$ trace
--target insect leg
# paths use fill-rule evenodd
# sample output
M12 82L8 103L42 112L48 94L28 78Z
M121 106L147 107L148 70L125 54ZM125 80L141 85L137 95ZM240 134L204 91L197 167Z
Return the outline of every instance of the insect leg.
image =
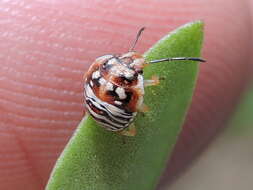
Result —
M149 86L151 86L158 85L160 81L159 82L159 77L157 76L151 76L153 77L149 80L144 80L144 87Z
M141 107L140 105L137 109L139 113L140 112L145 113L149 111L149 109L147 105L143 103L142 102Z
M128 128L123 130L119 132L120 135L129 136L135 136L136 134L136 128L134 124L135 123L131 123L129 127Z

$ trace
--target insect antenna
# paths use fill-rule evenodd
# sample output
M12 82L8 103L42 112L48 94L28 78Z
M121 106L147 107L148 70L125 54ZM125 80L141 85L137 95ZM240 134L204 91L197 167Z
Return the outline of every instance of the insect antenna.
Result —
M151 64L156 63L168 61L176 61L187 60L199 62L206 62L204 59L192 57L175 57L173 58L166 58L162 59L154 60L147 62L147 64Z
M136 38L133 44L129 50L129 52L134 50L135 47L138 41L138 40L145 28L146 27L142 27L138 32L136 36Z

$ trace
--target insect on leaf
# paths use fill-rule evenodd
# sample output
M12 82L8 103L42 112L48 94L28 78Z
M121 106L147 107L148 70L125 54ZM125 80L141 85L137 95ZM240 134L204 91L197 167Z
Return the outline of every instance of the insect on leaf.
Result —
M128 190L132 189L145 190L150 190L154 189L165 166L168 156L171 152L176 141L185 117L186 112L191 100L196 80L198 68L198 63L191 61L175 61L158 63L145 67L144 72L144 78L149 79L154 75L164 78L159 85L145 88L144 102L149 108L149 112L142 114L138 114L135 120L135 124L137 127L137 135L133 137L122 136L104 129L100 126L90 117L83 118L74 134L59 158L52 173L46 188L48 190ZM203 33L203 23L198 21L184 25L163 38L144 54L147 61L170 57L199 57L202 43Z

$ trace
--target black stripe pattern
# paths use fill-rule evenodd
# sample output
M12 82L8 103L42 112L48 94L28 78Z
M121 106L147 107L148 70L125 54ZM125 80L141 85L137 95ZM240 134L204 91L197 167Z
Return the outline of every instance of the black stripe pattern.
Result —
M125 110L118 107L114 105L109 104L106 102L104 102L97 97L94 93L90 85L89 84L85 84L85 88L86 106L89 112L96 121L108 130L113 131L120 131L128 127L133 120L136 114L136 112L132 112L130 113L125 111Z

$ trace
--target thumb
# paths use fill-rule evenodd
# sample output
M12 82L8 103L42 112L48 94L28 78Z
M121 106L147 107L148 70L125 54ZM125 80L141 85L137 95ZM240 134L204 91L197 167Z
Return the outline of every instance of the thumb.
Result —
M146 38L138 44L137 48L141 53L169 31L180 25L192 20L203 19L206 24L206 35L204 56L209 62L202 66L196 92L188 119L181 137L181 144L177 145L173 159L179 160L171 171L177 171L195 155L208 141L223 124L229 116L239 97L241 89L247 83L249 48L249 22L246 2L209 0L204 2L200 0L180 1L132 1L90 1L32 1L26 0L24 1L1 1L0 6L0 16L4 22L1 22L0 33L1 44L0 49L1 74L0 81L0 112L1 116L0 127L0 153L0 172L1 178L0 189L43 189L54 163L82 116L82 76L94 59L102 54L124 52L128 49L135 33L140 26L146 26L150 29L145 32Z

